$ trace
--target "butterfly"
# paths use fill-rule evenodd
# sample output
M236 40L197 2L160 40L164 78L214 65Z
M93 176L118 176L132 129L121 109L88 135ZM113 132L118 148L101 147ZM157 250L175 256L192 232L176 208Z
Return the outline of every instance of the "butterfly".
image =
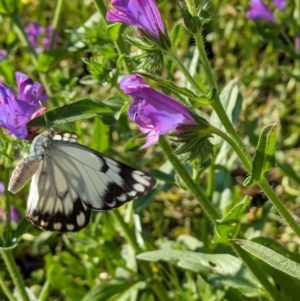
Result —
M52 231L63 232L76 232L88 225L92 210L106 211L116 208L133 199L147 193L155 185L156 180L148 174L117 161L76 142L76 135L67 133L59 134L53 128L49 128L35 137L31 145L29 156L21 160L14 170L10 179L8 190L16 194L32 178L28 200L26 217L32 223L39 228Z

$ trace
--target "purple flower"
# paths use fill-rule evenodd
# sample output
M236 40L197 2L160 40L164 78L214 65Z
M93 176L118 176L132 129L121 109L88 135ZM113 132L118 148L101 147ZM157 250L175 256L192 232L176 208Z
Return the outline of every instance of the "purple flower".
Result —
M273 5L277 7L278 9L283 10L286 8L286 1L284 0L273 0Z
M33 23L29 23L25 28L25 31L27 35L30 42L35 49L39 49L39 44L40 39L41 41L42 46L43 44L44 50L49 50L53 33L53 29L51 25L46 28L41 25L37 22L31 22ZM58 47L57 46L56 42L58 37L57 33L55 35L53 47L54 48Z
M21 218L19 213L16 207L12 206L10 207L11 221L12 221L16 222L20 220L20 218ZM1 207L0 210L0 218L1 218L3 223L6 223L6 214L5 209L4 211Z
M159 30L164 33L166 33L163 21L162 21L160 13L156 4L155 0L112 0L111 4L116 10L109 10L106 16L106 20L110 22L119 22L127 24L138 28L148 32L150 34L157 40L159 40Z
M18 221L20 219L20 215L16 207L12 206L11 207L11 220L14 221ZM0 217L5 224L6 220L6 218L5 209L4 211L1 207L0 209ZM5 190L4 182L0 181L0 195L3 195Z
M5 57L6 59L7 53L8 52L4 49L0 49L0 61L2 61Z
M251 0L250 6L250 10L247 12L247 16L248 18L253 20L258 19L263 19L270 22L274 22L275 21L274 18L272 11L268 8L262 0Z
M8 134L16 136L23 139L28 135L26 125L29 121L36 110L40 108L40 103L47 101L48 97L43 87L40 83L34 82L26 75L20 72L15 73L19 93L17 97L12 89L0 82L0 127L8 128Z
M178 128L179 131L181 125L194 125L198 124L192 116L188 109L183 105L170 97L151 88L139 75L132 74L123 78L120 83L120 87L124 92L124 93L133 97L133 101L130 103L128 114L130 119L136 122L139 128L142 132L147 134L146 142L143 146L143 148L147 147L155 143L159 140L159 136Z
M25 32L30 42L34 48L38 48L38 39L45 31L44 27L42 26L37 22L31 22L33 23L29 23L25 28Z
M0 182L0 195L4 195L5 187L3 182L1 180Z

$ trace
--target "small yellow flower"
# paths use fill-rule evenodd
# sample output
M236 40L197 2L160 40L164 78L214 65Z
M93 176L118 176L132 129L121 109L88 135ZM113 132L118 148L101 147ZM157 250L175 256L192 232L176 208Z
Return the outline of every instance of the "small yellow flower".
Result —
M158 266L153 263L150 263L150 266L153 273L156 274L158 273L159 269L160 268L156 267Z

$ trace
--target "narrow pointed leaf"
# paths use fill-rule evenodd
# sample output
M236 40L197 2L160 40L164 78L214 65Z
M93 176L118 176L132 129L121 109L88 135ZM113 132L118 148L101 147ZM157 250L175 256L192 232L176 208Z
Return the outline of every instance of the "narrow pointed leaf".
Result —
M256 149L256 153L252 165L252 175L245 180L244 183L245 186L250 186L261 180L265 175L268 171L275 167L275 158L276 136L276 130L277 124L274 123L269 125L264 128L259 138L258 144Z
M226 215L225 217L221 219L216 221L216 226L214 238L215 242L219 242L229 244L228 239L236 237L239 231L240 227L241 216L242 216L249 204L251 200L251 198L249 197L245 197L243 201L242 201L231 209Z
M261 286L257 280L252 275L240 259L228 254L206 254L198 252L171 250L160 250L156 251L147 252L137 255L137 259L147 261L166 261L182 269L198 273L208 281L213 287L228 286L234 287L249 297L263 294L264 293L260 290Z
M244 240L240 239L232 240L241 246L245 250L274 268L279 270L293 277L300 279L300 264L276 252L271 249L259 244L252 241Z
M136 72L139 74L152 80L153 80L177 93L178 93L187 97L191 100L195 102L195 106L199 108L199 104L201 105L209 103L213 94L211 90L207 95L197 95L190 90L186 88L182 87L179 87L168 80L165 80L161 78L148 73L140 72Z

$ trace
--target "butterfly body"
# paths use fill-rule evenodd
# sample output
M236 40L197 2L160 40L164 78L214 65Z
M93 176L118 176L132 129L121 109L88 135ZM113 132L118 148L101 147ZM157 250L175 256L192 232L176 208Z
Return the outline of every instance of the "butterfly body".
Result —
M31 146L29 156L21 161L13 172L9 186L9 190L14 193L21 189L32 176L32 180L27 205L27 219L38 227L48 230L62 232L77 231L87 226L92 209L105 211L118 207L131 200L148 192L154 185L156 181L150 175L114 160L75 142L74 136L69 134L59 135L53 128L49 128L35 138Z

